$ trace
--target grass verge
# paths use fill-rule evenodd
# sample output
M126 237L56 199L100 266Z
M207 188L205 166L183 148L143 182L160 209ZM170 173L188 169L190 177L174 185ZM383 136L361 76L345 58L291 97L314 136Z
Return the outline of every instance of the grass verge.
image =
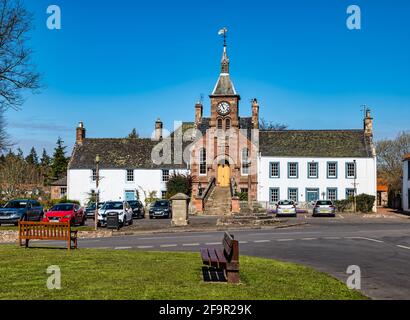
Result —
M178 299L224 300L231 299L271 300L292 299L366 299L359 293L348 289L344 284L329 276L307 267L265 259L241 256L241 285L213 284L203 283L201 277L201 263L199 254L191 253L123 251L82 249L70 252L66 250L52 249L20 248L9 245L0 246L0 284L0 299L63 299L84 299L88 300L99 299L122 300L161 299L171 300ZM50 265L58 265L61 270L61 290L48 290L46 286L47 279L50 275L45 272Z

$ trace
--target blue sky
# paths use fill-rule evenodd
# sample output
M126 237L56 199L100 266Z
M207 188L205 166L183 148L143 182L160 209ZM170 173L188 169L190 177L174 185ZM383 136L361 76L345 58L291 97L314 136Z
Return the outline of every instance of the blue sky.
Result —
M35 51L34 60L43 76L44 88L40 94L27 96L27 100L21 111L8 110L7 114L9 135L26 153L33 144L40 151L43 147L51 152L58 135L62 137L71 150L75 137L75 127L79 121L84 121L88 137L124 137L135 127L142 136L150 136L157 117L162 119L168 129L172 129L174 120L193 121L194 105L202 93L205 98L205 114L209 114L209 96L218 77L222 50L222 39L216 34L223 25L229 28L228 47L231 64L231 76L242 98L240 112L243 117L251 113L250 100L257 97L261 106L261 117L276 122L288 124L291 129L334 129L361 128L363 115L361 105L366 104L371 108L375 119L375 134L377 139L394 137L398 132L410 129L410 2L406 0L369 0L365 1L323 0L186 1L137 1L125 0L107 1L85 0L23 0L35 16L35 29L32 34L31 45ZM362 31L348 30L346 26L346 8L352 4L360 5L362 12ZM60 5L62 12L62 29L57 31L46 28L47 7L52 4Z

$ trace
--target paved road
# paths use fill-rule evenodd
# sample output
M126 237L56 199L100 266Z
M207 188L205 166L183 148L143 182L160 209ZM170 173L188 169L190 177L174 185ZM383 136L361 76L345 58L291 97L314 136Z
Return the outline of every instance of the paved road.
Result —
M312 219L307 216L301 216L297 221L307 221L308 225L294 228L282 229L246 230L234 232L236 239L240 241L240 254L276 259L304 264L332 275L343 281L347 279L346 269L351 265L359 265L362 272L362 291L367 295L376 299L410 299L410 219L367 219L339 217L335 219L321 218ZM219 232L208 232L204 233L188 233L117 237L101 239L86 239L78 241L81 248L92 248L125 250L198 251L200 247L205 245L212 246L220 245L223 233ZM49 245L55 243L47 243L43 245Z

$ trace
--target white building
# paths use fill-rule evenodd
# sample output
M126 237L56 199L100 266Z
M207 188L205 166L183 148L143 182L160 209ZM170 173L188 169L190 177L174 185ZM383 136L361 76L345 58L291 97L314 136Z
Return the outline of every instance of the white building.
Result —
M99 156L98 170L99 192L100 201L136 200L137 198L144 202L146 197L150 196L150 193L155 192L158 198L164 197L166 192L166 184L171 174L187 174L188 170L182 165L170 165L156 166L151 159L151 151L162 137L162 123L158 120L156 124L156 139L94 139L86 138L86 131L82 122L76 130L76 142L68 168L67 179L67 195L69 199L78 200L83 205L87 204L92 194L97 191L97 168L96 157Z
M410 154L409 154L405 156L403 163L403 190L402 194L403 206L403 210L410 213Z

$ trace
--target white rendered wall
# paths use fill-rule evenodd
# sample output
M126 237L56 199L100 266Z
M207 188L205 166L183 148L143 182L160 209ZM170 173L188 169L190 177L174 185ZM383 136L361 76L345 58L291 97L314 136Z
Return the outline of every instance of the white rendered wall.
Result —
M134 170L134 182L127 182L126 175L126 170L116 169L100 169L100 183L99 187L100 197L100 201L107 201L111 200L116 201L121 200L125 200L125 191L138 191L141 200L144 204L146 195L148 196L150 191L156 191L159 198L161 197L161 192L166 190L166 183L162 181L162 170ZM71 200L79 200L83 206L88 202L89 195L92 190L96 190L96 182L92 180L92 170L68 170L68 198ZM170 170L171 175L174 173L187 174L189 170Z
M319 189L320 198L322 198L322 193L327 191L328 188L337 188L338 192L338 200L346 199L346 189L354 189L354 179L346 179L346 163L356 160L357 166L357 194L362 194L377 195L377 171L375 158L290 158L268 157L260 157L258 163L258 201L269 202L269 192L270 188L280 188L280 199L288 199L288 188L298 188L299 202L306 202L306 189ZM327 179L327 162L338 162L338 173L336 179ZM288 179L288 162L295 162L299 163L299 174L297 179ZM308 178L308 162L317 162L319 165L319 179ZM280 178L270 178L270 162L280 162Z
M403 193L402 191L403 207L404 211L409 212L410 212L409 203L409 195L410 183L408 169L409 171L409 164L410 160L408 160L403 162Z

